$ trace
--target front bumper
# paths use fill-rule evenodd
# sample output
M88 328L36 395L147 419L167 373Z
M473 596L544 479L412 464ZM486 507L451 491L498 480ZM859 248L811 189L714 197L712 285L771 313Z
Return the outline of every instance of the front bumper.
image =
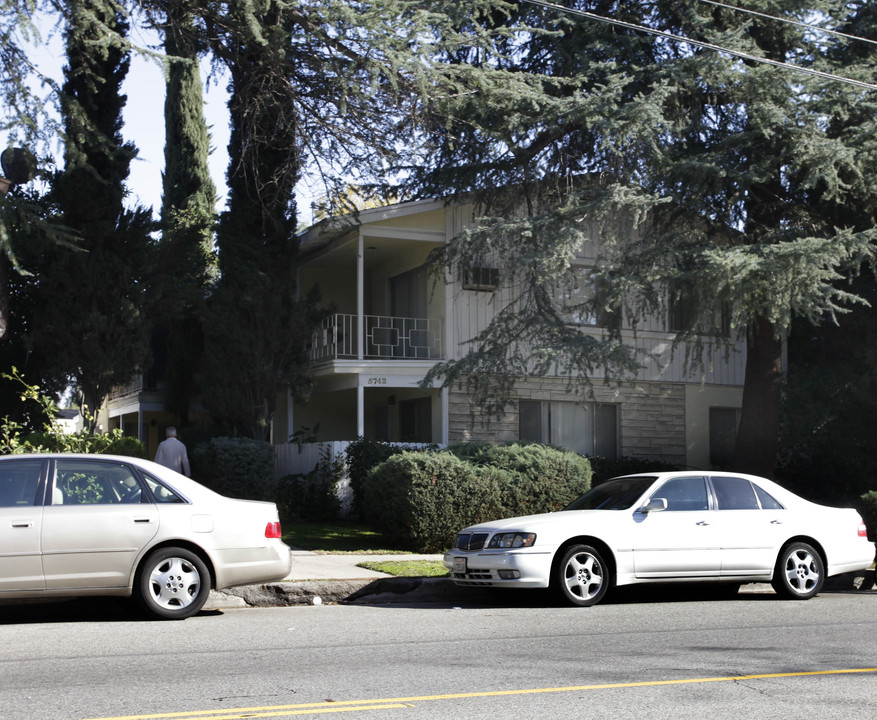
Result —
M464 586L514 587L523 588L547 588L550 581L551 564L553 555L550 551L529 548L525 550L505 550L465 552L455 549L446 553L443 558L444 565L448 568L451 578L457 585Z

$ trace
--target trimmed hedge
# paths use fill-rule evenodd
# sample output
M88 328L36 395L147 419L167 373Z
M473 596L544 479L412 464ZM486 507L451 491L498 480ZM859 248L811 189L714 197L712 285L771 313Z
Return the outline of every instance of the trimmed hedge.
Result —
M221 494L234 498L275 501L276 489L274 448L270 443L247 438L219 437L198 445L190 457L192 469L193 479Z
M146 450L142 442L136 438L124 435L119 429L106 434L94 434L83 432L68 434L57 432L47 432L31 433L27 435L22 444L15 449L17 453L69 452L107 454L141 458L146 458Z
M391 541L403 547L422 552L438 552L450 546L457 532L466 526L503 517L549 512L561 509L590 487L590 467L587 460L573 453L535 444L525 445L515 443L508 445L484 446L459 445L442 452L404 452L388 458L369 473L363 487L363 509L367 521Z

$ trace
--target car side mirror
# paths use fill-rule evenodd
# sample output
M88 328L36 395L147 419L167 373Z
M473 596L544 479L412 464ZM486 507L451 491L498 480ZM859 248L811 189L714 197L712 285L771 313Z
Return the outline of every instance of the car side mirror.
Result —
M667 499L663 498L651 498L645 505L640 508L640 512L644 513L657 512L663 511L667 509L668 505Z

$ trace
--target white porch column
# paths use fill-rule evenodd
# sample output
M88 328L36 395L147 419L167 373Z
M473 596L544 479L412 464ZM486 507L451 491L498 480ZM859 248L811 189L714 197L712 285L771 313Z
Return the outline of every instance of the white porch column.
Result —
M365 324L364 319L364 240L361 228L358 237L357 270L357 348L358 352L357 356L359 360L363 360L364 356L364 346L365 342L364 335ZM360 423L362 418L360 413ZM360 402L360 411L362 407Z
M441 441L443 445L447 446L449 442L449 409L448 405L449 401L449 388L444 386L441 390L442 416Z
M364 437L365 430L364 429L364 388L361 382L357 386L357 437Z

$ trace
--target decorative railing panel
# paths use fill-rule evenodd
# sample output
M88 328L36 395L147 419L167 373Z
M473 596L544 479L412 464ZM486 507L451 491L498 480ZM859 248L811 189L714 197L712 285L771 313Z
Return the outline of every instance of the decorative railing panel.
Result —
M390 316L365 315L363 319L364 331L362 359L395 359L408 360L415 359L438 360L443 359L443 324L441 320L421 318L409 318ZM326 318L313 336L310 352L312 362L319 363L337 359L358 359L360 345L357 341L358 324L356 315L336 314Z

